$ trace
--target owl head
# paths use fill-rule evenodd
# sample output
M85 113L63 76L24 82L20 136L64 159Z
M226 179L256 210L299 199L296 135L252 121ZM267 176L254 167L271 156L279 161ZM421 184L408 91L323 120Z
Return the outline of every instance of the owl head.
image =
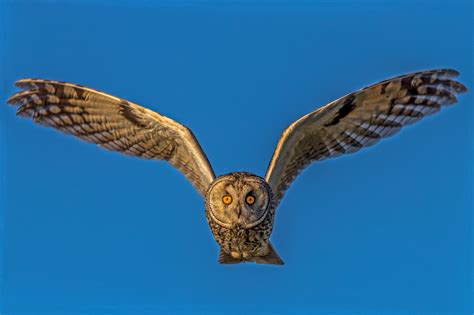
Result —
M241 172L235 172L217 177L207 191L206 200L206 209L208 209L209 216L219 225L230 229L238 227L246 229L254 227L264 220L270 208L272 195L270 187L264 179L258 176L249 173Z

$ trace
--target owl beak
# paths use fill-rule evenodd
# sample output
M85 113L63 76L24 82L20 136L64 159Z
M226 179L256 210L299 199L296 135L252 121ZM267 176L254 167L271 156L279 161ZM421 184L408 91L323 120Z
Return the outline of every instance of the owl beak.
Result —
M237 219L241 219L240 218L242 211L242 207L238 206L240 207L237 207L236 211Z

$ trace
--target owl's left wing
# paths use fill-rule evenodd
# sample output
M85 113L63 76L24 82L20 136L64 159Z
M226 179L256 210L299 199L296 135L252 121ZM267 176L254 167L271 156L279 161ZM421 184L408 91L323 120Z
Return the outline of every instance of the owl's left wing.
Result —
M439 111L442 106L453 104L457 101L455 94L465 92L467 87L452 79L458 75L457 71L449 69L441 69L412 73L386 80L347 95L302 117L285 129L279 140L267 170L265 178L270 185L274 194L277 205L292 182L301 171L313 162L341 155L355 152L362 148L375 144L382 138L390 136L399 131L401 127L415 122L428 115Z
M141 158L167 161L181 172L203 196L215 176L211 166L207 158L193 134L188 128L167 117L128 101L99 91L75 84L41 79L23 79L16 82L17 86L24 90L8 98L7 103L18 106L17 115L29 117L37 123L57 129L65 133L73 135L83 140L94 143L106 149Z

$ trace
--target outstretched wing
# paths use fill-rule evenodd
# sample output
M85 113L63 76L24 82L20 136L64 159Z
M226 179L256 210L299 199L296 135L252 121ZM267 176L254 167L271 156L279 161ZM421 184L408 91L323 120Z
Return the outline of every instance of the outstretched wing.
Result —
M439 111L442 106L453 104L457 101L455 94L465 92L467 87L452 79L458 75L457 71L449 69L440 69L413 73L386 80L349 94L300 118L285 129L279 140L266 173L266 179L274 193L277 205L289 186L298 174L312 162L355 152L362 148L375 144L379 139L393 135L402 127L415 122L428 115Z
M184 174L197 190L204 196L208 187L215 177L213 170L208 161L197 140L188 128L170 119L155 112L125 100L91 89L82 86L69 83L37 79L23 79L14 83L23 90L15 94L7 100L7 104L18 105L17 115L30 117L37 123L55 128L65 133L74 135L86 141L94 143L104 148L147 159L166 160Z

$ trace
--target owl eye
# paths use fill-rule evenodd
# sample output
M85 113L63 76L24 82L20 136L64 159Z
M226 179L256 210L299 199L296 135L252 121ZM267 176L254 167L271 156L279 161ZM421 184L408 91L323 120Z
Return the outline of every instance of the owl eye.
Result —
M223 196L222 200L225 205L229 205L232 201L232 197L230 195L227 195Z
M255 197L249 194L250 195L247 195L246 199L246 203L250 205L254 204L255 200Z

